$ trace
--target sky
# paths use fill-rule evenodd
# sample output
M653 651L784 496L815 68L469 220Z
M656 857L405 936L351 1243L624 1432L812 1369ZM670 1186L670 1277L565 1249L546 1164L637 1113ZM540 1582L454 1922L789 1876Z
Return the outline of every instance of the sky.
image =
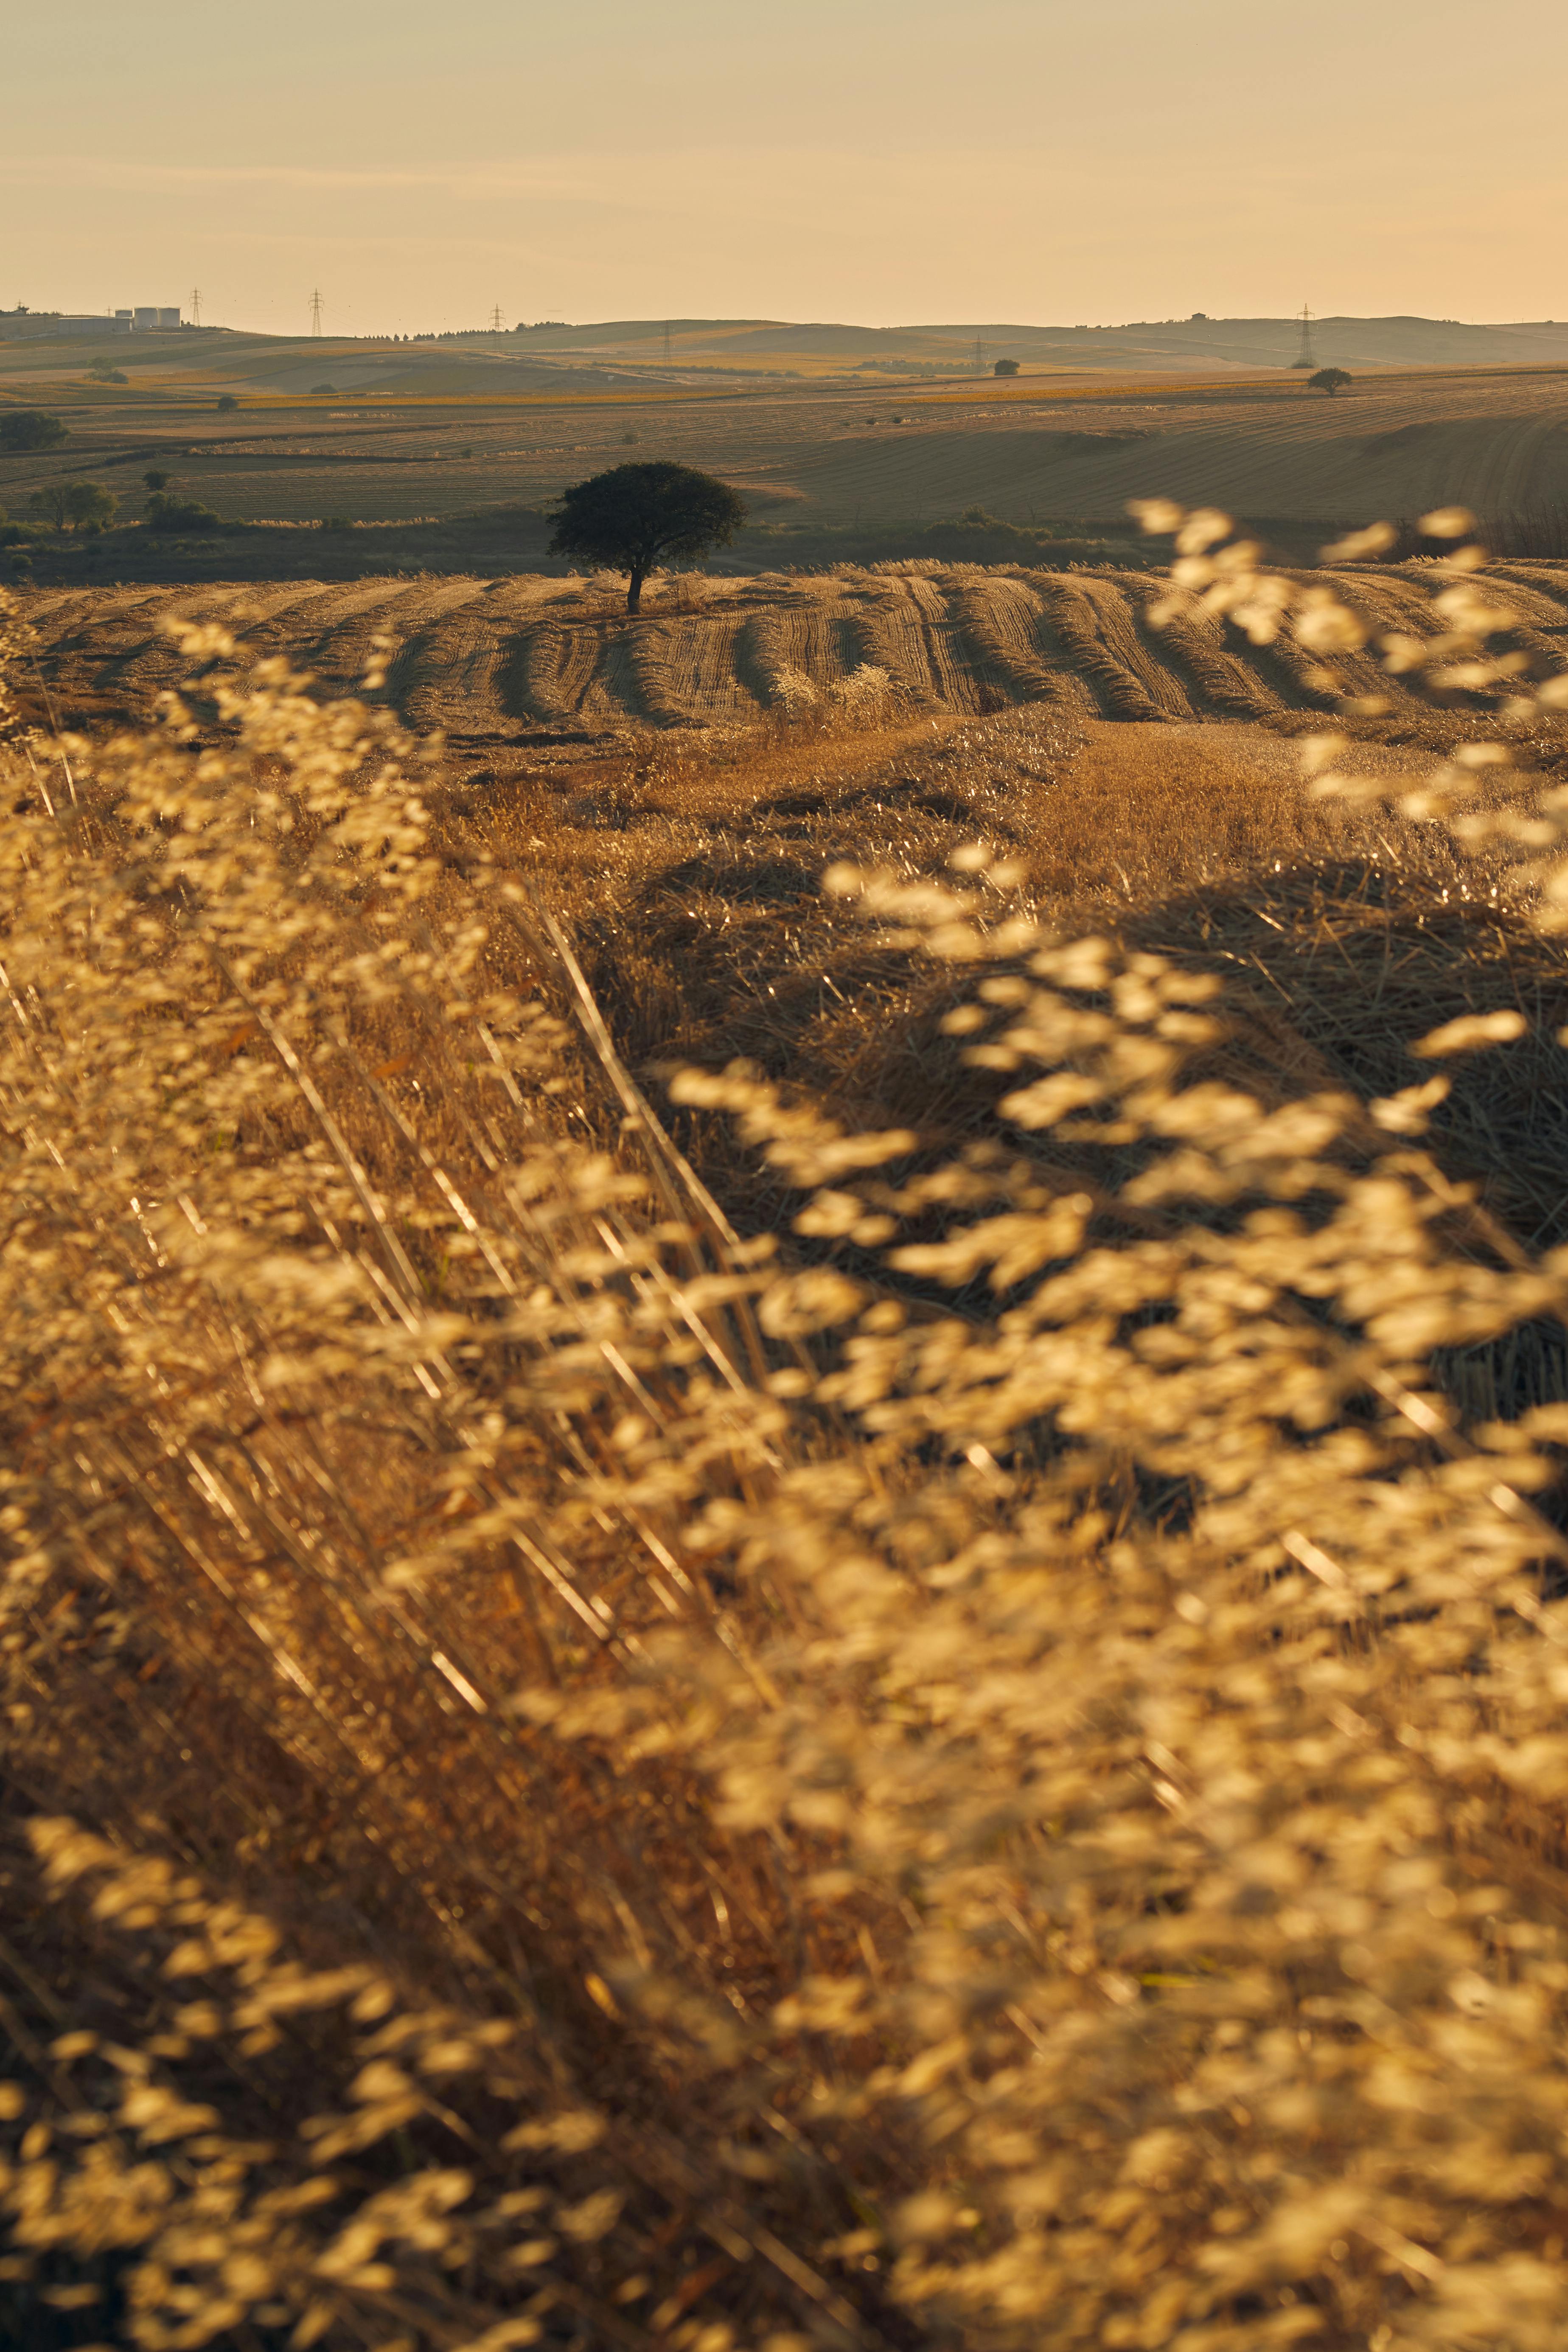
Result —
M1163 318L1399 313L1489 320L1568 316L1568 148L1560 132L1568 25L1563 0L272 0L262 9L184 0L58 0L6 12L0 187L0 305L90 310L201 299L207 322L303 333L317 287L328 333L416 332L522 320L745 317L889 324L967 320L1102 324Z

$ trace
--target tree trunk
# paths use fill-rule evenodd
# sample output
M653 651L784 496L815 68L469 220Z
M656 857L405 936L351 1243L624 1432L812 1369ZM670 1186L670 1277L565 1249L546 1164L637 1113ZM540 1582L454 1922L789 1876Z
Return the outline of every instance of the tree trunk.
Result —
M640 611L640 597L645 576L644 569L635 566L631 571L628 586L626 606L628 614L635 614Z

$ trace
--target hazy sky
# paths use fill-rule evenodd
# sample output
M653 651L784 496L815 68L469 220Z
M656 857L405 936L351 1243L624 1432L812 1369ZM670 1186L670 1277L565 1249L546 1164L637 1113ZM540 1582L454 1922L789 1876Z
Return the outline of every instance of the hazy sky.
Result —
M1 37L0 302L90 310L204 295L204 317L238 326L302 331L319 284L330 332L405 331L516 320L686 316L1068 322L1313 310L1497 320L1568 316L1568 149L1563 138L1568 7L1553 0L272 0L255 9L219 0L10 0Z

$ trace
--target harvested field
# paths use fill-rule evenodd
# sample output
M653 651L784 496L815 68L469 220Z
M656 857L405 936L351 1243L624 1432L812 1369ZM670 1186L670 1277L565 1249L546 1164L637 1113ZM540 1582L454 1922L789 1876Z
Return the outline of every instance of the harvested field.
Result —
M1167 592L1152 575L1108 569L1053 572L929 562L651 586L642 615L628 619L612 585L531 576L371 581L328 586L38 593L21 601L36 641L36 664L19 682L35 717L80 728L145 716L179 671L165 629L173 619L215 619L262 652L289 655L329 697L352 692L379 648L390 657L384 693L412 726L483 742L525 741L542 730L586 735L668 726L733 727L795 701L826 698L862 665L885 672L904 711L973 715L1036 701L1082 715L1155 723L1242 718L1289 732L1317 724L1345 695L1381 696L1388 709L1357 730L1391 741L1440 742L1451 718L1389 677L1369 653L1324 658L1287 631L1264 648L1177 590L1158 625L1150 610ZM1497 566L1520 625L1502 641L1542 677L1568 668L1568 564ZM1431 634L1429 565L1292 572L1301 584L1332 583L1374 631ZM1451 698L1462 726L1475 722L1468 696Z
M241 385L242 410L216 415L210 378L149 370L122 391L82 383L80 353L53 362L17 345L0 352L0 399L48 400L71 430L68 448L0 457L0 503L20 514L32 493L68 473L93 472L121 500L121 527L142 517L142 468L156 458L186 494L231 521L279 527L230 561L276 572L427 561L443 571L538 564L549 532L541 509L568 484L624 458L629 431L644 453L713 470L743 491L756 525L718 561L721 570L758 571L797 534L918 530L981 506L1007 523L1119 533L1127 499L1154 494L1221 504L1289 538L1289 526L1407 518L1456 499L1496 525L1568 505L1568 373L1559 365L1405 368L1358 373L1349 393L1328 400L1288 373L1180 379L1025 375L1009 383L634 383L594 390L553 377L525 397L505 394L511 371L493 354L467 389L431 378L416 399L378 359L371 370L387 404L301 400L288 370ZM118 527L91 554L105 568L203 559ZM63 534L38 542L39 567L76 555L77 541ZM332 533L330 558L309 528L330 517L376 529Z
M0 677L5 1190L0 1394L8 1492L0 1593L0 2347L458 2352L1102 2352L1105 2346L1553 2350L1568 2285L1555 2171L1563 2108L1568 1218L1562 1184L1568 951L1509 871L1556 720L1546 705L1522 762L1442 761L1452 734L1527 722L1397 700L1309 792L1293 731L1363 671L1294 638L1264 651L1143 575L929 563L661 590L632 623L606 583L469 577L35 602L20 688L94 719L146 708L172 668L171 616L206 612L319 673L323 705L195 641L189 736L98 727L51 800L52 746L17 739ZM1568 577L1531 566L1500 691L1562 666ZM1377 625L1434 630L1408 570L1334 576ZM339 698L371 661L380 709Z

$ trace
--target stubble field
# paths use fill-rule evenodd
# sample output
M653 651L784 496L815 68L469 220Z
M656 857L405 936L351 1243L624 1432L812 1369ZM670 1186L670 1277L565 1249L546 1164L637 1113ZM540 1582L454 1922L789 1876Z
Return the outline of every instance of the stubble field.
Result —
M524 751L545 736L568 743L658 726L741 727L872 691L901 714L981 714L1036 702L1073 716L1142 721L1246 720L1292 732L1320 723L1345 696L1380 698L1385 709L1358 728L1383 740L1436 741L1475 700L1461 690L1446 696L1450 716L1383 668L1373 648L1325 662L1289 623L1264 647L1154 573L1107 568L1048 571L921 562L722 579L662 578L634 620L614 578L565 581L535 575L426 577L201 587L37 590L19 600L35 645L16 687L35 718L82 730L146 717L183 669L169 627L181 620L218 620L258 655L284 654L329 697L354 692L375 651L387 666L378 693L413 727L475 745ZM1430 605L1431 563L1292 571L1298 586L1342 594L1372 632L1429 639L1441 623ZM1505 585L1513 619L1500 644L1546 677L1568 667L1568 564L1498 563L1488 575Z
M0 2347L6 2352L603 2352L1556 2351L1568 2286L1560 2173L1568 2098L1566 1120L1568 564L1455 559L1251 572L1255 635L1151 570L900 562L660 581L635 623L615 582L530 572L32 587L0 653ZM1000 404L892 447L1024 464L1036 428ZM1209 459L1194 434L1062 457L1192 489ZM1487 424L1497 484L1544 482L1556 427L1512 410ZM1264 394L1257 464L1343 412ZM824 435L804 432L768 479L805 498ZM1313 789L1293 736L1334 729Z

